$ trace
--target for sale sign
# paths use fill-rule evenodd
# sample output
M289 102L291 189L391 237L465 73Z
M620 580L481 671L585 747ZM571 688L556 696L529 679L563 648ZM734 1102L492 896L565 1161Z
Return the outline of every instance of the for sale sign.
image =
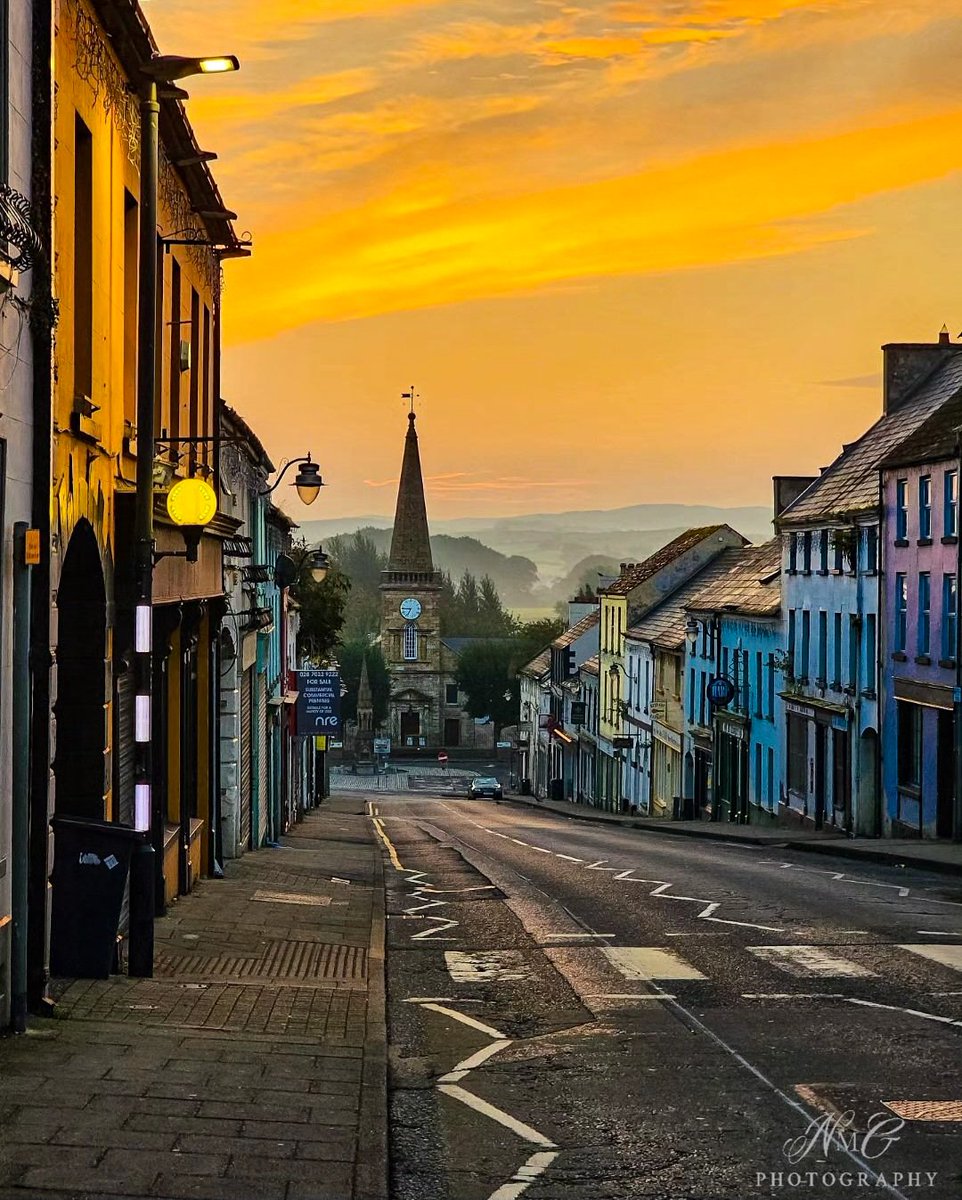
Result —
M296 672L298 695L296 706L296 722L298 735L315 735L328 732L335 732L339 729L340 717L341 682L339 673L335 670L309 669Z

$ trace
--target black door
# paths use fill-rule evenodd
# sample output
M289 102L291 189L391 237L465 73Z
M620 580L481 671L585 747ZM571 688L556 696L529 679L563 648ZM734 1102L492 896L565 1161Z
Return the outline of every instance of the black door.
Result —
M937 789L936 812L936 837L949 839L952 835L953 812L955 797L954 763L955 744L954 729L954 714L947 711L939 711L937 733Z
M851 806L849 736L848 731L835 729L833 733L833 823L842 826L849 832L852 827Z
M418 712L414 711L405 711L400 714L400 729L402 745L408 746L410 738L414 740L410 744L417 745L417 740L420 734L420 716Z
M826 741L827 727L818 721L815 726L815 794L815 809L814 816L816 829L822 829L824 822L826 799Z

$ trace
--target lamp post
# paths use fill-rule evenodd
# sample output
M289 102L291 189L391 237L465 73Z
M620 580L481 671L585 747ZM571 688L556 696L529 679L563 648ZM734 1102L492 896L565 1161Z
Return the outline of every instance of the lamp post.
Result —
M134 826L144 836L132 857L130 880L130 933L129 974L149 978L153 973L155 894L155 849L151 836L161 838L161 814L154 809L152 748L153 660L152 617L154 552L153 493L155 383L156 351L155 336L158 301L156 240L158 219L159 146L159 113L158 84L195 75L239 70L239 60L228 56L197 58L158 55L142 68L140 190L138 321L137 434L134 574L135 578L135 771Z
M299 464L300 468L293 482L299 498L306 505L310 505L317 499L321 487L326 486L320 474L319 464L314 463L310 454L305 456L290 460L283 465L277 478L271 486L260 490L257 495L264 496L271 494L279 485L290 468Z

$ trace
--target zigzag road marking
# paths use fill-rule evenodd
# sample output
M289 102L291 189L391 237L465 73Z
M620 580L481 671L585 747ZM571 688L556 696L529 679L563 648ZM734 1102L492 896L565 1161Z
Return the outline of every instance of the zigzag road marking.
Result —
M460 1086L460 1082L472 1071L512 1044L511 1040L498 1030L458 1011L440 1004L411 998L407 1001L456 1020L483 1033L493 1039L490 1044L459 1062L436 1081L437 1090L502 1126L523 1140L542 1148L524 1162L510 1179L495 1190L487 1200L516 1200L551 1164L558 1156L559 1152L555 1144L531 1126Z
M858 879L849 877L847 873L814 868L804 868L791 863L786 863L779 860L759 860L761 865L773 865L782 870L791 870L827 876L834 881L844 882L856 885L882 888L896 890L900 898L909 897L911 889L907 887L868 880Z

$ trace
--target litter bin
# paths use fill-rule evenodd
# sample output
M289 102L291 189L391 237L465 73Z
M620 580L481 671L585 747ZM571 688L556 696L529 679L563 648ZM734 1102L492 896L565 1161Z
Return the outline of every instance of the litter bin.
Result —
M528 778L523 778L520 783L520 795L531 795L531 780Z
M52 896L50 960L51 973L56 976L107 979L113 965L122 904L132 852L144 835L130 827L97 820L54 815L51 821L55 836Z

